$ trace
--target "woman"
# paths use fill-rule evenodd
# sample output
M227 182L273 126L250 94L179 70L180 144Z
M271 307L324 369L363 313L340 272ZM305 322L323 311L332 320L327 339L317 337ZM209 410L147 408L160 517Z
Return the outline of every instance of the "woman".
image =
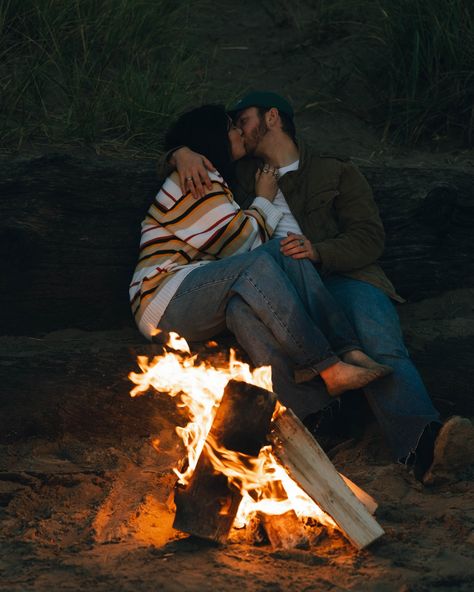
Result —
M207 105L182 115L166 135L166 148L185 145L209 158L220 171L212 174L212 190L196 201L189 191L183 194L180 189L178 175L174 171L163 183L143 223L139 259L130 288L132 308L139 328L144 335L151 339L157 328L166 332L175 331L189 340L203 340L214 336L226 327L226 307L243 301L257 321L269 329L282 351L293 361L296 381L307 381L319 373L330 395L337 396L349 389L359 388L389 373L392 369L378 364L363 353L348 322L327 293L315 269L306 261L298 261L281 256L277 241L268 242L282 214L271 204L277 192L277 171L267 165L256 173L256 197L248 211L242 211L233 199L229 186L233 176L233 161L246 155L240 130L234 126L222 107ZM325 336L318 325L325 326Z

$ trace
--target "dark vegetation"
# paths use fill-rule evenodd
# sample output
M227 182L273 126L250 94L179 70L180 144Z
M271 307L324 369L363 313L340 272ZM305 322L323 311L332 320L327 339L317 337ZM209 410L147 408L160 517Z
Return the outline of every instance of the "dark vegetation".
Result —
M188 3L162 0L2 0L0 4L0 134L3 150L19 150L30 143L61 145L90 145L100 152L137 150L144 154L156 154L160 146L163 130L174 116L189 104L198 101L196 59L186 41L189 28Z
M138 153L142 156L155 156L160 150L163 131L177 113L204 100L225 101L229 96L220 96L206 87L207 57L202 49L187 1L153 0L0 0L0 147L7 152L18 151L34 143L58 146L89 146L102 153ZM474 5L468 0L317 0L280 0L271 6L273 13L276 8L290 26L311 31L310 43L327 45L336 40L350 47L351 68L361 79L374 99L368 117L386 136L408 144L448 136L461 137L465 145L472 145L474 137Z
M322 0L317 2L280 0L295 27L312 30L314 43L344 42L350 49L351 65L366 86L374 101L370 116L371 122L381 128L385 137L402 143L415 144L422 140L435 141L445 137L461 138L465 146L472 146L474 142L474 4L469 0ZM308 17L310 6L312 16Z

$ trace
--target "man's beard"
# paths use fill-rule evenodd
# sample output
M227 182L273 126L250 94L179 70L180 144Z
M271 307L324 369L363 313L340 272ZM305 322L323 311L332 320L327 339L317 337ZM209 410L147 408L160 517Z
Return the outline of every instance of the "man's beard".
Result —
M244 138L244 144L246 151L247 155L259 155L259 147L260 143L269 130L263 118L260 118L260 122L258 126L253 130L248 140Z

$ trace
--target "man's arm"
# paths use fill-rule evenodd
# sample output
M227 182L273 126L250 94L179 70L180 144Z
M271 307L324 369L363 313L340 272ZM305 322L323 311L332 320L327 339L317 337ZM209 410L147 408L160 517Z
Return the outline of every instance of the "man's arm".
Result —
M385 233L371 189L368 183L361 173L351 163L342 163L338 192L334 200L333 209L339 231L333 237L317 241L312 241L313 248L319 255L323 271L335 273L355 270L375 262L381 255L384 249Z

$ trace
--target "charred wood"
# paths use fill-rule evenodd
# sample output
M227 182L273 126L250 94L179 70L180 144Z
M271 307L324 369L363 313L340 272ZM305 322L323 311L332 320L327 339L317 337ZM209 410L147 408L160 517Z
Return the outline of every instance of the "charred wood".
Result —
M239 491L233 486L229 486L227 477L215 471L208 454L204 447L190 482L185 488L178 488L175 495L176 513L174 528L181 531L221 543L226 541L235 518L241 499ZM211 429L210 435L218 445L227 449L256 457L260 449L265 443L276 401L275 395L261 388L241 382L232 380L227 385Z

